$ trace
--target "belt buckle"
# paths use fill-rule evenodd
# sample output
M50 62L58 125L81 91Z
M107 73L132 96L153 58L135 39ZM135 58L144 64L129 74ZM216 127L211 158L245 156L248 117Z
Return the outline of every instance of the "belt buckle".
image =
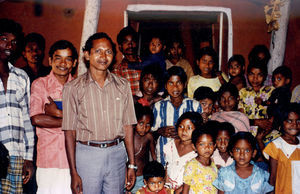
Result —
M107 144L105 143L101 144L98 146L101 148L107 148Z

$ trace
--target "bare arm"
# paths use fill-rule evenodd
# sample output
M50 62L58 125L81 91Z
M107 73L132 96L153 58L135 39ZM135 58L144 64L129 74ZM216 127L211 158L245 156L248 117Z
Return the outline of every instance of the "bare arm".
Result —
M183 186L182 194L188 194L189 192L190 186L184 183Z
M57 128L62 126L62 118L58 118L54 117L44 114L37 114L39 115L32 116L31 119L32 125L43 128Z
M76 131L74 130L66 130L65 132L64 130L65 136L65 144L68 161L70 169L71 179L71 188L73 193L78 194L82 193L82 181L80 177L77 172L76 167L75 153L76 143Z
M276 180L276 176L277 172L278 161L274 159L271 156L269 160L270 162L270 181L269 181L271 185L275 187ZM275 193L274 189L271 193L271 194Z
M153 160L157 160L155 150L155 144L154 139L151 133L148 133L150 142L150 152Z
M218 189L218 194L224 194L226 192L219 190Z
M126 125L124 126L125 136L125 144L128 157L129 163L135 165L134 154L134 144L133 129L131 125ZM134 185L135 181L135 173L134 169L130 168L127 169L126 185L126 189L130 190Z

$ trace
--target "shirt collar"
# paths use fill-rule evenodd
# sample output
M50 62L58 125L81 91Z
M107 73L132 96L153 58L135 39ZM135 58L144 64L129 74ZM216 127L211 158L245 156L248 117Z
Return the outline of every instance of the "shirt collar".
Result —
M47 77L49 77L49 79L54 81L60 84L61 86L61 84L56 77L53 72L53 70L51 70L51 71ZM71 81L73 78L70 72L68 78L67 82Z
M94 81L91 75L90 70L88 70L86 74L86 76L85 83L88 84L94 82L95 82L95 79ZM108 69L107 72L107 76L105 80L105 86L107 82L108 83L109 83L113 81L113 79L110 71Z

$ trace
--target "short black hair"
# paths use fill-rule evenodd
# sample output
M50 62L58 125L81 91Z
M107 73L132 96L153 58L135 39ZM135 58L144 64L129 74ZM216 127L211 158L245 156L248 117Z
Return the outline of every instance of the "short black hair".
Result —
M144 115L149 115L150 117L150 123L151 127L153 125L154 117L153 112L149 106L142 106L141 104L137 103L133 106L135 107L135 112L137 121L141 119Z
M178 66L172 66L172 67L168 69L165 77L165 85L169 79L173 76L177 76L181 78L180 79L183 84L186 84L187 80L187 76L183 68Z
M22 40L24 35L22 31L22 26L18 23L12 20L4 18L0 19L0 35L2 35L4 33L10 33L16 36L17 41L18 41Z
M230 65L230 64L235 61L240 65L243 67L245 66L245 59L242 55L238 54L237 54L235 55L234 55L231 57L230 58L228 61L227 66L228 64L228 69Z
M33 32L34 33L30 33L25 36L23 44L23 51L25 51L25 47L26 47L28 43L33 42L37 44L40 50L41 49L44 53L45 47L45 39L41 34Z
M50 47L49 52L49 57L52 58L53 58L53 54L54 54L56 50L60 50L69 48L72 52L72 59L74 60L78 59L78 54L76 49L72 43L66 40L61 40L57 41Z
M196 147L197 142L200 136L206 134L206 135L210 135L212 137L214 144L216 141L216 129L220 128L218 127L220 126L218 121L207 121L206 123L200 126L199 125L199 129L193 131L192 136L192 142L195 146Z
M292 73L291 69L286 66L280 66L278 67L273 71L272 76L272 80L274 83L275 77L273 76L280 74L287 79L290 79L290 81L288 85L286 86L290 87L292 82Z
M223 84L220 88L218 92L218 100L220 100L222 95L226 92L228 92L234 97L237 99L239 96L239 92L237 88L234 84L230 83L227 83Z
M284 129L284 123L282 123L288 119L288 117L289 113L293 112L300 116L300 104L298 103L289 103L289 104L279 108L279 111L275 112L278 113L274 115L274 121L275 119L280 127L281 125L281 132L284 132L283 127Z
M230 139L235 133L235 129L233 125L231 123L227 122L221 122L220 125L220 129L219 127L218 132L221 131L227 131L229 135ZM216 136L218 134L217 132Z
M201 114L197 112L186 112L182 114L178 119L176 123L176 129L177 131L180 124L183 120L188 119L194 124L195 128L195 130L199 128L203 123L203 120Z
M264 82L267 77L268 73L267 67L267 64L263 63L265 62L261 60L257 60L255 61L251 61L247 68L247 74L249 74L253 68L258 69L260 69L264 77L264 81L263 79Z
M139 84L140 89L142 92L144 91L142 81L143 83L143 78L147 75L151 74L154 78L155 79L157 80L158 84L157 93L159 92L163 84L163 72L159 64L160 63L152 63L143 68L143 69L141 73Z
M238 141L240 140L244 140L248 141L249 145L250 144L252 148L252 150L256 150L257 149L256 144L257 143L255 137L249 132L238 132L234 134L230 139L228 146L228 150L232 153L233 149Z
M201 49L200 49L198 53L195 55L195 59L198 61L205 55L211 56L214 63L213 69L212 72L213 76L218 70L219 65L218 62L218 56L216 52L213 48L209 47L205 47ZM200 75L201 71L198 66L197 64L196 66L196 71L198 75L199 73Z
M200 101L198 100L203 100L207 98L212 100L214 103L216 99L215 91L214 93L213 90L209 87L203 86L199 86L201 87L198 87L195 91L193 96L195 100Z
M122 44L125 39L126 36L131 35L132 35L133 40L136 42L137 42L137 39L138 35L136 31L130 26L126 26L128 27L125 27L122 29L121 30L118 34L117 37L117 42L120 46Z
M255 45L251 50L248 56L249 63L253 63L252 62L261 60L265 65L267 65L269 60L270 60L271 56L268 48L264 45ZM264 59L260 59L258 56L259 53L263 53L265 56L265 58Z
M144 180L148 181L150 179L148 178L159 177L165 178L165 171L164 166L160 163L156 161L152 161L145 165L145 166L143 170L143 176Z

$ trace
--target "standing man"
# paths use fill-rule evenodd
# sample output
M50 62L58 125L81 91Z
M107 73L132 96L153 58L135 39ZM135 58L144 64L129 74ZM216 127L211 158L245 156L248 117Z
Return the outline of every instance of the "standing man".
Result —
M65 132L66 149L71 173L71 186L73 193L123 193L125 181L125 173L127 171L126 182L126 188L129 189L134 185L135 179L135 168L133 138L133 130L132 125L136 123L133 101L129 82L125 79L112 74L108 69L114 59L116 52L115 46L110 37L104 33L96 33L87 39L84 49L84 55L89 67L87 72L76 79L66 84L63 91L63 119L62 128ZM127 155L128 157L128 167L126 171Z
M135 95L139 93L139 84L141 71L139 65L140 67L140 62L141 62L137 54L137 34L135 30L129 26L127 26L120 31L117 37L117 41L119 46L119 49L122 53L124 57L121 63L114 69L113 73L114 73L128 80L130 83L132 94Z
M18 24L11 20L5 19L0 19L0 98L0 142L6 147L9 152L10 165L9 166L7 175L5 179L1 179L0 186L0 193L5 194L23 194L22 183L26 184L32 176L33 170L33 165L32 161L33 157L34 137L34 131L30 121L29 112L30 88L30 82L26 73L22 70L13 66L9 61L13 55L17 48L18 39L22 36L22 27Z
M65 138L64 133L61 129L62 119L62 112L55 103L61 103L63 85L72 80L71 72L76 64L78 56L77 51L71 42L64 40L56 41L50 48L49 53L49 65L53 68L49 75L37 79L32 83L31 92L31 105L30 112L32 124L36 127L36 133L38 137L37 150L37 172L36 178L38 187L37 194L57 194L61 193L68 194L72 194L70 186L71 180L68 162L65 147Z

